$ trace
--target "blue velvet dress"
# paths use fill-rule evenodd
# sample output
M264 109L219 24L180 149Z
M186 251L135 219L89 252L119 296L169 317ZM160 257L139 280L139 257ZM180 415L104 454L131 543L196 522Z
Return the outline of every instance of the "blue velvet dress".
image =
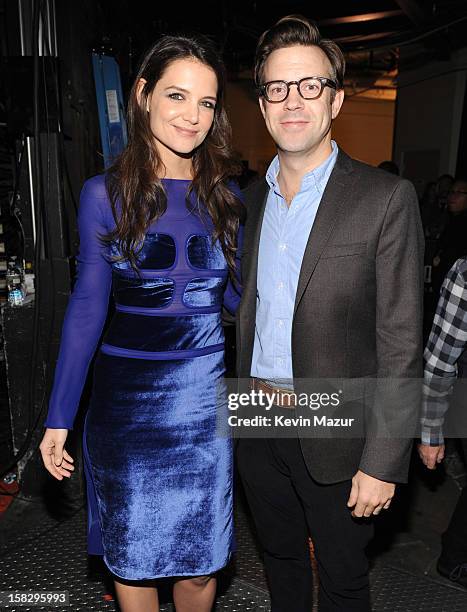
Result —
M231 439L226 433L226 406L223 380L224 366L224 336L221 321L222 304L234 313L240 297L228 279L227 265L219 244L211 244L212 222L203 205L191 194L188 208L186 202L189 181L167 179L162 182L167 194L167 212L148 230L139 259L139 275L125 262L114 262L115 249L103 246L100 237L115 227L103 175L86 181L81 195L79 217L80 243L78 278L66 314L52 394L45 426L53 428L72 428L89 364L98 344L106 317L111 289L115 300L115 313L100 346L95 363L91 403L86 416L83 443L88 500L88 552L103 555L108 568L116 575L129 580L207 574L226 566L233 548L232 499L232 462Z

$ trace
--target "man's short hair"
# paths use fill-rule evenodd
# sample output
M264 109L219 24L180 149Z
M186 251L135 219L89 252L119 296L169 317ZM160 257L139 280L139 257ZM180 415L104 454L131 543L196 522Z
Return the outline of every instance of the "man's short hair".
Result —
M290 15L280 19L273 27L263 33L260 38L256 50L254 72L255 85L259 87L262 83L264 76L264 67L267 59L272 52L279 49L294 46L315 46L321 49L327 57L331 65L331 78L335 81L338 90L344 88L345 58L339 46L333 41L322 37L316 24L305 17L298 15ZM312 76L326 76L324 75L308 75Z

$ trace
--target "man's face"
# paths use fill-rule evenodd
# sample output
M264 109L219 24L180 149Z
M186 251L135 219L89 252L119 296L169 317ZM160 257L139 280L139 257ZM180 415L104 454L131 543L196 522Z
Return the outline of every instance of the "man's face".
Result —
M448 195L448 208L451 213L457 214L467 209L467 182L463 181L455 181Z
M330 143L331 136L330 131L332 121L338 114L344 98L343 90L337 92L325 86L320 97L312 100L302 99L295 85L291 85L288 97L281 103L271 103L261 97L259 103L267 128L280 151L300 156L314 154ZM332 79L331 64L322 50L315 46L294 46L279 49L272 52L266 60L263 73L263 83L276 80L297 81L306 77L318 76Z

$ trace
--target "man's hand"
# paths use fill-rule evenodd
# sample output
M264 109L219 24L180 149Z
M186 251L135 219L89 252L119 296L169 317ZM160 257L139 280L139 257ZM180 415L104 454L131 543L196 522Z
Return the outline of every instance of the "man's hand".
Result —
M352 516L357 517L368 517L379 514L382 509L388 509L395 492L395 484L380 480L369 475L359 470L352 479L352 486L347 506L353 509Z
M445 452L445 445L433 446L422 444L418 444L417 449L420 457L422 461L427 468L431 470L436 469L437 464L441 463L444 458Z

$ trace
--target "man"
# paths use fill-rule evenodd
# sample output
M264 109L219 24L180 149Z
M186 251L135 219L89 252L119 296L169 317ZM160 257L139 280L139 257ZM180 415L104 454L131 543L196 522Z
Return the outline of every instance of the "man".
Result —
M343 103L344 58L336 43L322 39L316 27L304 17L285 17L259 39L255 62L255 77L260 93L259 103L267 128L277 144L278 155L271 163L265 179L246 190L247 218L242 262L243 296L237 322L237 372L241 380L251 378L254 389L265 392L281 388L274 410L291 415L286 392L299 390L304 379L387 377L421 377L422 234L415 191L409 182L351 159L331 139L331 125ZM275 433L266 439L239 439L237 447L238 466L262 546L273 612L310 611L312 604L312 577L307 539L312 538L320 576L320 611L369 611L368 565L364 550L372 534L370 517L389 507L397 482L406 481L411 441L385 438L310 438L301 430L288 440ZM363 398L354 391L354 400Z
M467 258L460 258L453 266L444 280L430 336L425 350L424 395L422 422L421 443L418 447L419 455L428 469L434 469L443 460L445 449L443 433L444 417L449 407L450 397L456 378L467 379ZM467 485L462 491L447 529L442 538L442 550L437 566L439 573L467 588ZM452 425L459 427L457 431L453 428L453 433L460 434L465 459L467 459L467 443L466 430L461 418L465 413L467 397L464 384L457 389L452 401L451 410L459 410Z

